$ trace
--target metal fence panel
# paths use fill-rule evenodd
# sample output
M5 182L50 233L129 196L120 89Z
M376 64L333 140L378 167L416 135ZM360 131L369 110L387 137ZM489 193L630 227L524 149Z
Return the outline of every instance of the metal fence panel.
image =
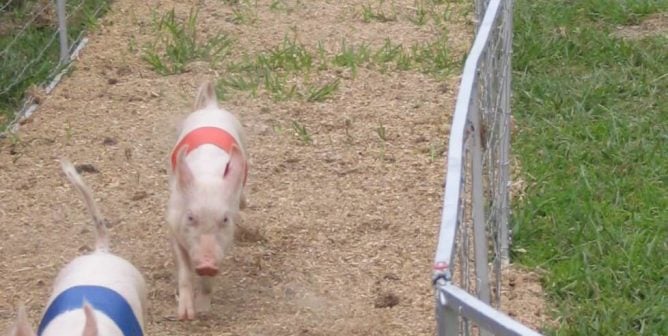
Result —
M445 307L441 309L457 312L458 315L474 321L483 329L493 331L496 335L513 336L539 336L542 335L516 321L479 300L465 291L453 285L438 285L437 290L443 303L438 305ZM448 323L445 323L444 329L447 333L439 333L439 335L456 335L455 330L451 331L448 327Z
M501 268L509 263L509 238L508 224L510 213L509 204L510 98L512 31L512 0L480 0L475 3L476 23L476 35L464 68L450 134L442 217L434 266L434 280L436 299L436 310L439 335L483 335L491 333L503 335L540 335L493 308L499 306L501 288Z

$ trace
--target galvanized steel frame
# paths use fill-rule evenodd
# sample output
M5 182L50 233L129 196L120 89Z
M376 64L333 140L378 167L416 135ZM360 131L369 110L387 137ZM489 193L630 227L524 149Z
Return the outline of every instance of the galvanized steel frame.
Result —
M450 335L469 334L473 329L471 323L480 328L480 335L492 333L500 335L541 335L492 307L492 302L498 307L500 299L501 268L508 264L510 236L508 226L510 214L509 200L510 104L511 82L512 16L512 0L478 0L475 5L477 22L475 39L464 67L451 128L447 161L447 171L440 230L434 264L433 281L436 299L437 330L439 335ZM494 301L490 287L488 248L490 240L494 247L492 272L496 279ZM457 253L459 253L459 286L453 280ZM471 272L467 264L471 258L475 263L474 276L470 278ZM473 240L472 248L468 240Z

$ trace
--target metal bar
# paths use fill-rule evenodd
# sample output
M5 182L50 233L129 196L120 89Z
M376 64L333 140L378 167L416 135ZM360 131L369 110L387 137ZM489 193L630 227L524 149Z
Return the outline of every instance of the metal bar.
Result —
M487 254L488 240L486 232L486 224L484 208L482 151L481 136L482 131L479 104L476 102L470 112L470 116L474 131L472 134L472 162L471 166L472 174L472 212L474 243L476 289L477 297L484 302L490 304L490 292L488 270L488 259ZM485 330L481 330L480 335L485 336L490 336L489 332ZM477 85L474 89L474 97L477 97Z
M460 329L459 326L459 320L457 312L451 309L447 306L444 294L439 290L435 291L436 297L436 304L437 330L439 336L459 336ZM441 281L440 286L445 285L445 281Z
M499 311L489 306L463 290L453 285L447 284L437 284L437 291L441 293L446 305L448 306L447 310L452 310L457 312L462 316L471 319L480 327L500 336L541 336L541 334L525 326Z
M510 183L510 166L509 157L511 132L510 128L511 108L511 81L512 69L511 65L512 35L512 11L513 5L512 0L506 0L504 7L504 20L506 23L503 34L503 60L507 63L503 65L502 78L502 97L501 106L502 112L503 130L502 134L506 134L501 138L500 159L500 178L505 184L500 186L501 200L499 230L500 250L501 265L505 266L509 264L509 244L510 238L509 231L510 205L509 193Z
M460 276L458 286L471 293L471 277L473 265L470 262L472 258L470 251L472 243L472 233L470 230L472 219L470 208L470 201L471 189L469 168L471 164L471 158L473 142L472 131L472 125L467 120L468 128L465 137L465 151L463 159L464 163L464 170L461 190L462 192L462 200L460 208L461 217L458 223L458 237L455 249L459 251L459 262L457 265L460 269ZM465 333L468 329L468 324L466 320L462 322ZM474 91L472 94L475 97Z
M460 184L462 175L463 163L462 157L463 153L464 135L469 108L472 97L471 93L477 74L478 66L481 60L481 55L487 44L490 33L497 20L497 14L501 0L493 0L489 3L479 30L465 64L453 118L449 143L446 180L443 202L443 209L434 264L437 273L443 269L442 265L449 267L453 262L455 239L457 224L457 215L460 199Z
M65 0L56 0L56 6L58 21L59 31L60 53L60 59L61 65L69 61L69 51L67 31Z

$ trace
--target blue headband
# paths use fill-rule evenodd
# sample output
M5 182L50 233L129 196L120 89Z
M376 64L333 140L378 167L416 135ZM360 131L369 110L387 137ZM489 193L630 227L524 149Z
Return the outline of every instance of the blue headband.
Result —
M83 308L84 299L96 310L102 312L112 320L119 328L123 333L124 336L143 336L142 329L131 307L125 299L118 293L108 288L100 286L95 286L83 285L69 288L58 295L49 306L45 312L38 328L37 334L41 336L44 330L52 320L61 314L73 310Z

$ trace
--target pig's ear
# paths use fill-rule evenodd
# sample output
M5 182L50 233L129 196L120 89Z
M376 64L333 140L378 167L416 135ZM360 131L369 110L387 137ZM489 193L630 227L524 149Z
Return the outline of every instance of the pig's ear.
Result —
M191 170L185 158L187 152L188 146L184 145L179 151L177 155L176 170L177 178L178 182L178 186L181 192L185 192L189 191L193 181L193 175Z
M83 331L82 336L98 336L98 331L97 324L93 309L88 302L84 302L83 308L85 316L85 323Z
M223 175L223 179L227 181L232 181L242 183L245 176L245 161L242 153L238 146L234 145L230 151L230 158L226 166L225 171Z
M28 320L26 310L23 304L18 307L18 309L16 321L9 333L9 336L34 336L36 335L33 330Z

